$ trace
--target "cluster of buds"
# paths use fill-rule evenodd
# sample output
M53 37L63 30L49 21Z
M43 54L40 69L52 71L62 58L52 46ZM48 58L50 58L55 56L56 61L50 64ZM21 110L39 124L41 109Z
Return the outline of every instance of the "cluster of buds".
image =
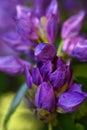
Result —
M61 57L57 57L55 47L51 44L40 43L35 49L35 57L37 61L37 65L35 67L34 66L30 72L28 67L25 67L25 71L26 81L29 88L30 94L30 98L33 104L34 111L35 109L37 113L39 112L40 119L42 114L44 119L46 119L46 114L49 113L49 115L57 112L66 113L66 112L69 113L74 111L78 109L78 108L83 102L86 99L87 95L84 91L83 93L81 89L82 85L81 84L77 84L73 82L73 73L71 68L70 67L70 63L69 59L65 64ZM31 95L31 91L35 91L32 93ZM49 117L48 114L47 116ZM53 115L52 118L53 120ZM48 122L48 117L47 120Z

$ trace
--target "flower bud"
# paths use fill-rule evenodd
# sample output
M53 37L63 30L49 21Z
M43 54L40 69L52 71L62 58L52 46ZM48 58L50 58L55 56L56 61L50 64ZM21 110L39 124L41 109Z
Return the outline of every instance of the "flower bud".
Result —
M52 0L51 3L48 8L46 14L47 19L46 30L47 35L48 39L49 42L52 43L53 43L56 37L58 30L59 16L58 3L56 0Z
M53 112L55 107L55 98L52 86L46 82L44 82L38 87L35 97L35 101L37 108L45 109L49 111L49 112Z
M60 57L59 56L56 60L56 66L57 68L63 65L64 63L63 59Z
M80 61L87 61L87 50L86 52L87 48L87 40L82 37L78 36L78 37L67 39L64 41L63 51L70 56L79 60Z
M58 4L57 0L51 0L51 2L47 10L46 14L47 18L52 17L52 16L55 17L56 21L60 22L59 21L59 15Z
M41 84L43 80L39 70L37 67L33 67L35 68L32 68L32 79L34 84L38 86L39 85Z
M60 66L52 73L50 74L50 78L49 78L51 83L54 88L59 88L63 87L64 84L67 83L68 83L68 81L70 78L71 71L70 68L70 64L68 64L68 61L67 63ZM68 85L69 84L67 84L67 85Z
M48 19L46 27L47 38L48 38L49 43L54 43L58 30L58 22L52 17L49 19Z
M37 61L44 62L46 62L48 60L53 60L53 59L56 55L56 50L53 44L50 44L42 43L36 46L34 54Z
M82 104L86 97L84 95L77 92L66 92L64 93L59 97L58 104L57 104L59 108L60 110L60 108L66 112L72 112L76 110L77 108L78 110L78 107Z
M49 61L45 62L40 68L40 71L42 76L45 81L49 80L49 75L51 74L52 70L52 65L51 61Z
M59 96L58 103L57 104L59 112L61 110L63 110L65 112L72 112L78 109L79 107L83 102L86 98L87 97L87 93L86 95L83 91L82 93L81 86L82 85L77 84L73 84L75 85L72 85L70 90L64 93Z
M85 11L81 10L83 11L81 11L75 15L70 17L69 19L64 22L62 29L61 36L63 39L73 37L77 35L78 35L79 32L81 28L83 19L84 19L85 13Z

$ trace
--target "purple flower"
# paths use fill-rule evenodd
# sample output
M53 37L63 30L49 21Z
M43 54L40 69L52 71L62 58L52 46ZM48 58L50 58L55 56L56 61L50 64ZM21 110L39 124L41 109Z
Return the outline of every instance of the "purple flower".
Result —
M47 32L47 36L50 43L53 43L55 40L58 30L58 21L55 20L57 19L51 18L50 18L47 23L46 30Z
M37 45L37 48L36 46L34 54L37 61L39 61L44 62L48 60L53 60L56 55L56 50L54 46L55 45L43 43L39 43L41 44Z
M41 74L44 80L47 80L45 81L49 80L49 77L51 73L53 68L52 69L52 65L51 61L46 61L43 65L39 67Z
M26 74L26 81L30 89L31 88L32 88L33 91L33 89L34 88L30 87L31 84L35 84L36 87L37 85L37 89L35 99L35 103L37 107L37 109L39 108L48 110L49 111L53 111L55 107L54 103L55 103L54 99L57 99L59 95L68 89L71 83L72 77L72 72L70 68L70 63L68 60L65 65L64 61L59 57L60 58L56 57L55 59L55 57L51 60L47 60L43 62L43 59L41 63L40 57L36 59L39 61L36 67L33 67L31 72L29 72L29 69L25 70L26 71L25 76ZM44 53L44 55L41 55L44 56L46 54L47 54L46 56L48 56L48 54L49 53ZM51 44L45 44L43 45L47 45L51 46L49 45ZM50 52L48 49L50 48L49 46L49 48L46 50ZM56 93L55 97L54 94L54 93ZM40 45L41 44L37 45L40 46ZM30 85L29 84L30 82ZM47 100L44 100L45 99Z
M29 43L29 41L25 40L24 39L19 33L17 29L16 13L16 7L19 3L20 5L24 4L24 0L6 0L2 1L2 0L0 2L0 44L2 41L2 44L8 44L5 46L9 46L8 48L10 47L16 51L20 52L24 52L29 51L29 45L27 45L27 42ZM24 44L25 42L26 44Z
M17 55L17 53L11 48L7 45L1 41L0 44L0 56L15 55Z
M81 89L82 86L79 84L74 84L73 81L73 72L70 66L70 62L69 60L65 63L62 59L61 57L57 57L56 54L56 49L54 45L51 43L54 43L56 36L58 27L59 19L59 13L57 0L35 0L34 7L30 8L23 6L17 4L21 2L15 3L13 6L13 3L10 5L7 0L7 4L5 0L5 5L1 3L3 10L2 8L0 13L3 14L4 7L6 8L11 6L11 13L9 10L9 15L6 14L5 18L7 19L7 23L3 18L2 15L1 15L0 28L1 29L0 36L0 41L5 44L14 49L15 51L24 53L25 54L30 57L29 58L33 57L36 63L36 65L31 67L30 63L21 59L16 56L12 56L0 57L0 71L4 72L8 74L13 75L24 74L27 85L31 90L29 92L31 100L35 106L33 107L37 109L38 112L38 109L42 110L44 109L49 112L55 112L58 108L58 110L61 109L66 112L72 112L76 110L83 102L86 99L87 95L84 91L83 93ZM81 37L77 37L82 25L82 22L85 15L85 11L80 11L79 13L73 16L66 21L64 23L61 34L64 43L63 50L65 52L69 55L82 61L86 61L87 60L86 51L86 41L85 39Z
M53 89L51 85L46 82L44 82L38 87L35 97L35 102L37 107L43 109L45 109L51 112L53 112L55 108L55 98Z
M14 19L16 15L16 5L19 4L23 4L23 1L25 0L13 0L15 1L11 0L3 0L5 1L1 0L0 3L0 34L5 33L3 32L8 32L9 30L13 28L13 30L15 26Z
M10 75L12 75L23 74L25 70L24 67L25 66L27 66L30 70L31 66L30 63L23 60L15 56L1 56L0 59L0 71L4 72Z
M36 16L40 17L45 15L46 13L46 11L52 0L46 0L48 1L40 0L35 0L34 11L36 15Z
M59 56L56 60L56 68L57 68L63 65L64 63L63 59L60 57Z
M15 51L17 52L24 53L24 52L28 53L29 49L29 45L32 43L26 40L28 39L23 38L18 34L17 30L13 30L15 31L11 31L7 33L4 33L3 37L1 38L4 40L2 40L4 44L6 44L7 45ZM25 43L25 44L24 45L24 43Z
M70 91L77 92L82 94L86 97L87 97L87 93L82 91L82 84L79 84L75 83L71 85L68 91Z
M66 84L66 81L67 83L70 77L71 70L70 69L70 64L68 65L66 64L68 63L64 64L60 66L52 73L50 75L49 79L51 83L54 88L59 88L63 87L64 84ZM68 83L68 85L69 85L69 84Z
M19 33L24 36L29 40L37 40L38 39L38 35L36 29L37 26L39 21L37 17L35 17L31 9L23 6L18 5L16 8L17 8L17 22L18 26L17 24L19 31Z
M82 37L78 36L79 37L69 38L71 39L66 39L64 42L63 51L70 56L79 60L80 61L87 61L87 50L86 52L87 48L87 40Z
M31 87L29 85L31 84L35 84L37 88L36 93L33 98L35 97L35 104L38 110L39 109L44 109L50 112L56 111L56 108L58 112L67 112L69 113L74 111L78 109L81 104L83 103L87 96L87 93L84 92L80 89L82 89L82 85L81 84L77 84L73 83L73 75L72 71L70 67L70 61L67 61L65 65L64 61L59 57L60 58L55 57L53 61L39 62L37 65L37 67L32 68L32 70L30 73L28 68L25 74L26 74L26 80L28 84L28 87L34 89ZM56 107L57 105L57 109ZM44 100L45 99L47 100ZM56 101L58 102L55 102Z
M35 68L32 68L32 75L33 83L37 85L37 86L41 84L43 80L41 74L40 75L40 71L37 67L33 67Z
M51 0L45 1L41 0L40 2L40 0L36 0L34 6L34 8L30 9L32 8L28 8L21 6L17 6L17 15L18 27L20 31L20 33L21 33L27 37L27 39L32 40L37 40L37 44L39 39L40 41L40 39L44 42L46 42L53 43L55 39L57 32L58 25L59 21L59 16L58 5L56 0Z
M37 60L38 62L37 67L33 67L31 73L32 78L32 82L37 86L41 84L41 83L45 81L50 83L53 87L56 90L61 88L61 90L63 86L66 85L66 86L65 90L66 89L72 84L73 78L72 74L73 74L71 69L70 66L70 61L68 61L67 60L66 65L60 57L58 58L56 58L56 61L57 65L55 64L55 56L53 59L49 59L49 57L46 58L46 61L45 59L43 63L43 59L41 63L40 57L38 57ZM45 54L49 56L51 56L47 54L49 53L44 52L46 53L42 55L42 57L43 55L42 60L44 56L45 58ZM26 71L27 73L25 73L26 77L27 80L29 78L27 78L28 72L29 71ZM44 45L48 45L50 44L46 44ZM48 49L46 50L50 52ZM40 45L39 43L38 47Z
M64 93L60 95L58 101L57 105L59 108L60 109L64 111L65 112L72 112L78 109L78 108L83 102L86 98L87 97L87 93L85 96L84 92L81 91L81 85L79 84L73 84L71 87L71 89Z
M63 39L77 36L81 28L82 24L85 14L85 13L83 10L81 11L77 14L73 16L72 16L67 20L64 22L61 33L61 36Z
M67 92L63 93L59 98L58 103L59 108L63 109L65 112L72 112L76 110L81 104L82 102L83 104L83 100L84 101L86 97L84 95L77 92Z
M57 29L59 21L59 17L58 4L56 0L49 0L45 2L46 1L35 0L34 5L32 8L26 7L22 5L23 1L20 1L16 0L14 3L13 1L9 2L9 0L0 3L1 7L2 6L0 10L1 10L1 16L2 16L0 20L1 20L0 33L1 31L0 40L0 41L10 47L15 51L19 53L22 53L27 54L28 57L32 59L30 60L34 60L34 50L37 44L41 42L52 43L54 42L57 32ZM10 8L10 11L7 11L8 8ZM41 13L40 15L38 14ZM43 11L40 11L41 10Z
M55 40L58 30L59 16L60 18L59 13L57 2L56 0L52 0L50 5L47 11L47 15L46 13L47 18L47 22L46 29L48 40L50 43L53 43Z

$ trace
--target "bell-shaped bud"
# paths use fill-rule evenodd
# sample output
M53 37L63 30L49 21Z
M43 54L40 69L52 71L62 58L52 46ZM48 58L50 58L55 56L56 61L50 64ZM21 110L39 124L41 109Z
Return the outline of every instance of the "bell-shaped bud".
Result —
M63 65L64 63L63 59L60 57L59 56L56 60L56 66L57 68Z
M50 81L53 87L58 89L59 88L63 87L64 84L67 83L67 86L70 78L71 69L70 71L70 63L67 62L67 63L60 66L58 66L58 67L54 72L50 74Z
M46 30L48 41L51 43L53 43L56 37L58 30L58 28L59 18L60 20L59 16L58 3L56 0L52 0L50 6L49 4L49 8L47 10L46 15L47 19Z
M55 41L58 30L58 22L52 17L49 19L48 20L46 26L46 30L47 36L49 43L54 43L54 41Z
M32 68L32 79L34 84L38 86L39 85L41 84L43 80L40 72L38 68L37 67L33 67L35 68Z
M81 11L75 15L70 17L69 19L64 22L62 29L61 36L63 39L72 37L77 36L81 28L82 24L85 14L85 13L83 10Z
M53 87L55 88L59 88L63 86L66 80L66 74L65 67L63 68L64 67L60 67L50 75L50 81Z
M87 97L87 93L86 95L83 91L82 93L81 86L80 84L73 84L70 89L70 90L60 95L58 101L57 105L58 107L58 111L63 110L61 111L68 112L72 112L78 109L79 107L83 102L86 98Z
M77 92L66 92L64 93L59 97L58 104L57 104L59 108L60 109L64 110L66 112L72 112L76 110L77 108L78 110L78 108L83 102L86 98L84 95Z
M67 39L64 41L63 51L70 56L79 60L80 61L87 61L87 50L86 52L87 48L87 40L82 37L78 36L78 37Z
M44 82L38 87L35 97L35 101L37 108L45 109L49 111L49 112L53 112L55 108L55 98L53 88L51 85L46 82Z
M59 15L58 4L57 0L51 0L51 2L47 10L46 15L47 18L51 17L55 17L56 21L60 22L59 21Z
M53 44L50 44L43 43L39 44L36 46L34 54L37 61L44 62L46 62L48 60L53 60L53 59L56 55L56 50Z
M40 71L42 76L45 81L47 81L49 78L50 73L51 75L52 69L52 65L51 61L47 61L40 67Z

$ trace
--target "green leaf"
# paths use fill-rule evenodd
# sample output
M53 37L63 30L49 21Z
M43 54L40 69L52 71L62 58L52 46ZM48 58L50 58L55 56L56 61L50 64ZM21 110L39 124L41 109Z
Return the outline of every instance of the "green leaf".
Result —
M82 89L84 89L82 90L87 92L87 78L83 77L76 77L75 79L75 83L76 82L83 85Z
M76 126L76 130L84 130L84 126L81 124L77 123Z
M77 77L80 77L87 78L87 62L80 62L74 61L76 62L72 62L71 65L74 72L75 79Z
M13 113L16 109L19 104L24 96L28 88L26 85L27 84L23 84L19 90L16 94L13 100L8 112L4 121L4 125L3 123L4 128L5 128L9 120Z
M76 126L75 126L73 118L71 113L69 114L58 114L58 119L59 125L61 129L62 130L76 130Z

